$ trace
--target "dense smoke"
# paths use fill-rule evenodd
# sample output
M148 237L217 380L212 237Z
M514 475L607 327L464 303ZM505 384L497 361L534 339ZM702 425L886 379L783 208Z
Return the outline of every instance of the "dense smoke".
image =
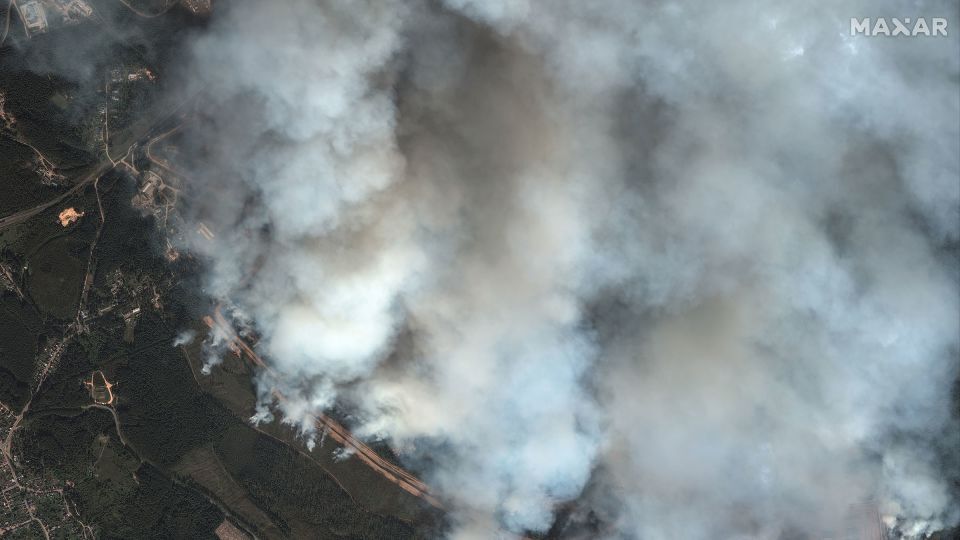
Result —
M817 535L841 528L852 506L871 503L903 534L914 535L957 523L957 429L950 392L958 369L958 238L960 234L960 64L957 5L950 2L889 6L857 1L801 3L484 0L242 1L219 5L211 28L191 44L190 80L211 102L191 128L204 162L191 172L211 191L189 210L217 233L217 242L197 241L190 247L210 259L209 290L233 304L264 337L257 346L277 373L260 376L262 419L273 409L313 437L311 415L340 402L355 410L357 434L384 438L423 473L452 511L454 538L490 538L494 531L546 531L563 503L577 501L564 536L627 538L779 538L795 530ZM887 39L849 36L849 18L891 15L949 18L950 38ZM290 399L276 404L269 390L277 386Z

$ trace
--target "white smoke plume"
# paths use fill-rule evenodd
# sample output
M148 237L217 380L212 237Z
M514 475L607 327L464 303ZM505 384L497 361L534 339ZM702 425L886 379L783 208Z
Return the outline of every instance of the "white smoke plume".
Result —
M955 29L949 38L886 39L849 36L849 17L906 16L947 17L952 30L960 23L955 2L665 2L541 0L356 1L296 0L269 3L243 0L219 6L211 28L191 45L190 80L215 100L191 129L204 163L193 168L210 195L195 197L192 215L217 231L217 240L190 246L210 259L209 290L239 307L263 337L257 346L279 376L262 375L261 419L271 406L310 435L312 416L339 401L357 411L356 433L386 439L415 465L452 509L454 538L489 538L494 530L619 538L777 538L838 530L852 504L876 504L899 534L916 536L957 523L958 433L951 392L958 370L958 239L960 235L960 56ZM554 524L560 508L575 500L568 525ZM269 390L278 385L290 400L272 404Z
M174 339L172 343L172 347L177 347L185 345L192 343L196 336L196 332L192 330L187 329L177 334Z

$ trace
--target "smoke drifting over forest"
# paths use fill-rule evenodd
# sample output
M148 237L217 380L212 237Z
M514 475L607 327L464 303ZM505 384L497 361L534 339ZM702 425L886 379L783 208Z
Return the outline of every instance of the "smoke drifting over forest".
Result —
M958 368L958 239L960 235L960 64L956 2L911 3L909 16L947 17L952 25L949 38L886 39L849 36L849 17L876 17L905 8L862 1L684 3L568 0L324 1L240 2L219 3L210 27L189 45L189 89L213 97L192 135L207 154L193 172L211 196L192 205L193 218L217 230L217 242L188 246L210 260L209 291L232 302L263 335L259 349L279 375L261 375L261 418L272 409L313 437L311 415L340 402L356 412L355 433L388 440L452 509L452 538L489 538L492 530L546 531L562 503L577 500L567 537L579 535L576 522L597 521L603 538L778 538L792 531L827 532L842 524L851 505L872 501L900 533L913 536L957 523L958 432L952 391ZM274 386L290 399L273 403Z

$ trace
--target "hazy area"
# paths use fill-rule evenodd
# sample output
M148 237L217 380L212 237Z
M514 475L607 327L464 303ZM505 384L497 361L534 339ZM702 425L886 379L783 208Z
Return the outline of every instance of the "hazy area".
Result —
M58 13L54 0L30 0L47 7L47 28L14 15L0 48L0 444L8 513L0 527L27 539L61 531L69 537L160 537L662 539L952 538L960 521L960 16L956 2L669 3L621 1L474 0L90 1ZM852 36L849 19L891 15L947 18L947 37Z

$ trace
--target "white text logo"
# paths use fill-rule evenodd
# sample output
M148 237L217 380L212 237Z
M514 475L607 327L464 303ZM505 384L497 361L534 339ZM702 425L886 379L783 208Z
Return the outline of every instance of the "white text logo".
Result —
M903 36L907 37L924 36L932 37L941 36L947 36L947 19L935 17L928 19L923 17L915 19L907 18L881 18L876 19L866 18L859 19L851 17L850 24L850 35L881 36L888 36L892 37Z

